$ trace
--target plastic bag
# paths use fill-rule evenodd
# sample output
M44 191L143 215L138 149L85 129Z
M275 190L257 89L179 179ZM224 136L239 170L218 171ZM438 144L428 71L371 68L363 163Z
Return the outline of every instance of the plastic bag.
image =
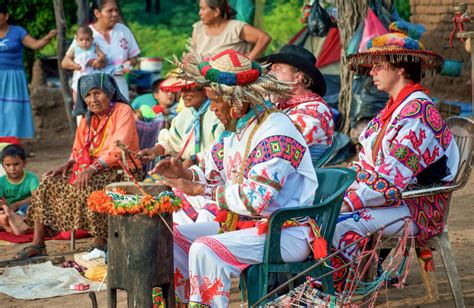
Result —
M425 27L421 24L411 23L403 19L399 16L398 12L395 8L392 15L394 20L399 22L403 25L408 29L408 36L415 39L420 39L421 35L426 31Z
M367 50L367 44L371 38L382 35L388 32L384 25L382 23L372 9L369 8L367 16L364 21L365 26L359 46L359 52L363 52Z
M361 119L372 119L376 114L382 110L388 100L388 94L382 91L378 91L373 82L372 78L368 76L355 76L352 85L352 97L350 115L351 122L350 125L353 129Z
M347 55L351 55L357 53L359 48L362 37L364 30L365 23L366 22L362 21L357 28L350 41L349 42L347 49Z
M309 30L310 35L322 37L326 36L331 26L331 22L329 14L326 11L319 3L318 0L313 3L313 5L309 16L307 25Z

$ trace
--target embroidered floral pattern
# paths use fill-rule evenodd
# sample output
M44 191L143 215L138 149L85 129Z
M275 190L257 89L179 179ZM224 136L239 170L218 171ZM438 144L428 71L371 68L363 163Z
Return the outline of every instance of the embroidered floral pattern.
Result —
M286 160L296 169L297 169L303 157L306 150L306 147L301 144L293 138L285 136L273 136L264 139L258 143L247 159L244 175L247 178L249 170L257 164L268 161L274 158L278 158Z
M392 145L390 155L394 157L405 166L411 170L415 177L420 171L420 163L419 154L415 153L411 148L402 144L399 143Z
M223 165L224 155L224 147L223 140L219 141L221 142L216 142L212 148L211 150L211 154L213 159L216 166L219 171L222 171L224 167Z

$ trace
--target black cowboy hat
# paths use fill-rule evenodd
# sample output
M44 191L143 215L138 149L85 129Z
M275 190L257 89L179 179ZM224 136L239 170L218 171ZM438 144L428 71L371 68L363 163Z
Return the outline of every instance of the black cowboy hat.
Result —
M326 92L326 83L322 74L316 66L316 57L308 50L300 46L287 44L282 47L279 53L266 56L257 59L258 62L281 63L287 64L292 66L303 72L314 81L310 89L312 91L320 96L324 96Z

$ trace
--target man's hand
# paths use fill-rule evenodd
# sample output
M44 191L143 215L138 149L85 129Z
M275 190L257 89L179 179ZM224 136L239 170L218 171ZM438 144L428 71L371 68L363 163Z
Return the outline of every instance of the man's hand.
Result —
M204 185L189 180L183 179L163 179L165 180L160 180L158 183L172 187L177 189L181 191L187 195L192 196L202 195L204 191Z
M192 166L193 164L192 160L191 159L187 159L183 161L183 167L188 168Z
M66 177L66 175L69 170L75 163L75 161L73 160L69 160L69 161L59 167L55 169L51 169L43 175L48 176L55 176L59 174L60 174L64 177Z
M340 213L345 213L352 212L352 211L348 204L344 201L342 204L341 208Z
M184 167L182 163L178 159L174 158L167 159L161 160L149 174L154 174L156 173L168 179L174 179L181 178L189 180L192 180L192 171Z
M96 172L97 171L93 168L88 167L90 168L85 169L77 175L77 176L73 184L76 188L83 189L86 187L89 181Z

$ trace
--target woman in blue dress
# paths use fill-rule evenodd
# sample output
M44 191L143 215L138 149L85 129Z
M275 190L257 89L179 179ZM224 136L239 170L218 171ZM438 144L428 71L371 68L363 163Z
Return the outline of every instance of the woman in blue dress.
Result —
M18 138L34 138L34 130L26 76L23 63L23 46L36 50L45 47L56 34L56 30L52 30L45 36L38 40L29 35L22 27L8 24L9 15L5 4L0 4L0 137L10 136L14 136Z

